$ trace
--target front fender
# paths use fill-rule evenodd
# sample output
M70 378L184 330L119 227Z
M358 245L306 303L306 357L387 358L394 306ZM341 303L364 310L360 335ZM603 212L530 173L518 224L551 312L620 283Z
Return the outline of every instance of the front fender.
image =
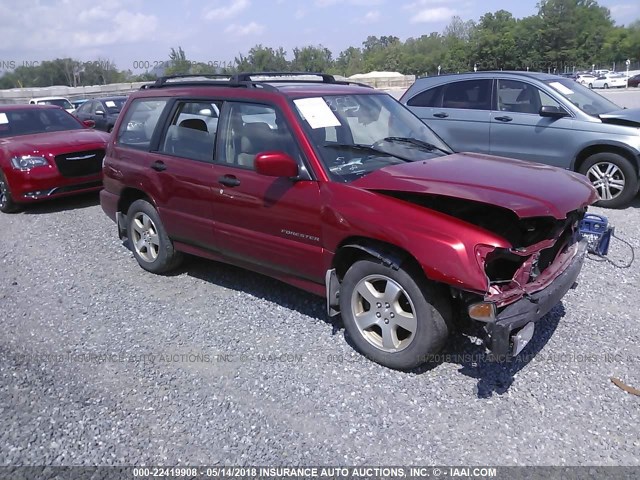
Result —
M460 289L483 293L487 292L487 278L483 269L483 259L478 255L485 255L494 248L511 248L510 243L497 235L448 215L393 198L346 186L334 184L338 188L321 189L325 207L322 213L324 246L331 252L336 252L345 245L352 243L352 238L369 239L391 245L405 252L416 260L428 278ZM481 250L477 249L479 245L486 246Z

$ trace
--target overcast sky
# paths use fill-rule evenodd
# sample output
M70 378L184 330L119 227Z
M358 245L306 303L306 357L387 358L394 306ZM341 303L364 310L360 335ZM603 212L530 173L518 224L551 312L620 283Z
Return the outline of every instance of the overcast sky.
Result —
M259 43L271 47L283 46L290 55L293 47L322 44L330 49L336 57L347 46L360 46L368 35L394 35L403 39L443 31L453 15L477 21L482 14L505 8L504 0L466 1L430 0L234 0L0 0L0 70L6 70L9 62L21 63L70 57L86 61L104 59L114 61L119 69L130 69L135 73L143 73L139 67L166 60L171 47L182 46L190 60L225 63ZM621 26L640 18L640 0L602 0L598 3L609 8L616 23ZM519 18L535 14L537 0L518 0L509 3L506 9Z

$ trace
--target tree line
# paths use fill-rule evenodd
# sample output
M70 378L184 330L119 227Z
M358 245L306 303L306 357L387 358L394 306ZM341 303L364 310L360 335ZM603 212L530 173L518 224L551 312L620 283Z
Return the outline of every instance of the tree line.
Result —
M252 71L294 71L325 72L347 76L375 70L417 75L491 69L543 71L558 73L602 67L624 70L626 59L637 65L640 60L640 19L626 26L616 26L608 9L599 5L596 0L541 0L538 5L538 13L518 20L506 9L484 14L477 22L454 17L442 33L434 32L403 41L395 36L368 36L360 47L349 46L335 57L329 49L321 45L311 45L293 48L290 56L284 48L257 45L235 58L232 66L219 66L190 61L182 48L172 48L165 68L136 75L129 70L118 70L114 62L107 60L84 62L68 58L42 62L36 66L20 66L0 77L0 88L29 87L56 85L91 85L155 79L157 75L222 73L227 74Z

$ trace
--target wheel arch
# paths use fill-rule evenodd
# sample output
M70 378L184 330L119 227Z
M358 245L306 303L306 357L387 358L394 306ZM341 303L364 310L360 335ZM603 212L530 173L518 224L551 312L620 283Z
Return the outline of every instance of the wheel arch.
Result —
M406 250L393 244L378 240L362 237L349 237L341 242L337 249L333 259L331 269L327 271L326 282L327 313L331 316L337 315L339 311L339 295L341 282L349 268L358 261L366 259L377 259L385 265L397 270L402 267L417 275L429 280L417 259Z
M350 237L342 242L336 251L333 261L333 265L340 280L344 277L344 275L351 265L357 261L368 257L378 259L385 265L397 270L404 264L409 263L419 267L418 261L406 250L393 244L378 240L361 237Z
M622 156L630 162L637 174L640 174L640 166L638 157L633 154L629 149L618 145L604 144L598 144L594 145L590 145L582 149L575 158L573 169L575 172L579 172L582 166L589 157L595 154L602 153L614 153Z
M126 216L130 206L137 200L146 200L152 205L157 208L152 198L143 191L139 189L131 187L123 189L119 197L116 214L116 219L118 228L119 238L123 239L127 237L127 220Z
M141 199L149 201L155 208L155 203L148 194L141 190L136 188L128 187L123 189L119 196L118 205L118 211L124 213L125 215L132 203L136 201Z

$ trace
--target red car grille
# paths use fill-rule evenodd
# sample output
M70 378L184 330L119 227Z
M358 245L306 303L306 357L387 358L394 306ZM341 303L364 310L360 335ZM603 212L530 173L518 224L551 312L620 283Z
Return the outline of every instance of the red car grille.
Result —
M93 175L97 174L101 171L104 154L104 150L92 150L59 155L55 157L55 163L61 175L65 177L79 177Z

